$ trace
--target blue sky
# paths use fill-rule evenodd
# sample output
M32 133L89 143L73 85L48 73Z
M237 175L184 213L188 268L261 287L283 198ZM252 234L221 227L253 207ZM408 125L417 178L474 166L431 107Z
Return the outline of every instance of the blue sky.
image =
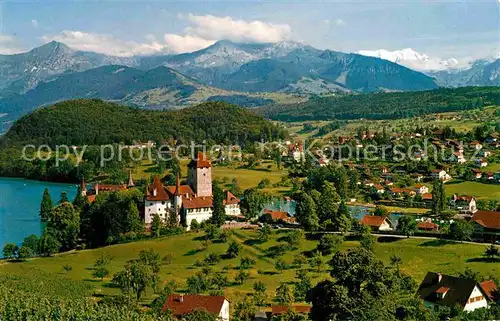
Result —
M500 9L498 0L450 1L243 1L180 1L156 2L141 1L67 2L42 0L37 2L27 1L0 1L0 53L8 54L27 50L51 40L58 40L78 49L94 51L123 56L164 52L184 52L198 49L223 38L243 42L275 42L287 39L302 41L317 47L349 52L380 49L395 50L410 48L433 57L478 58L488 56L497 56L500 51Z

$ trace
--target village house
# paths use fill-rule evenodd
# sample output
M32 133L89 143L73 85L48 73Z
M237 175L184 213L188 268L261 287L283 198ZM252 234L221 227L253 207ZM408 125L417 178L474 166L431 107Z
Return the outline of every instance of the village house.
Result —
M451 198L450 202L450 206L454 209L459 211L460 214L472 214L476 212L477 210L476 201L475 197L466 195L459 196L455 193Z
M482 177L482 171L477 169L472 169L472 172L475 179L481 179Z
M487 308L491 302L490 294L492 290L487 291L476 280L451 276L433 272L428 272L417 290L417 296L424 300L426 306L438 310L442 307L452 308L453 307L459 307L463 311L470 312L480 308ZM488 282L485 286L492 286Z
M480 168L488 166L488 164L486 160L487 159L476 159L475 162L475 167Z
M296 222L295 218L291 216L288 212L282 211L273 211L268 209L264 209L263 215L269 215L271 219L274 223L284 222L285 223L291 224L295 224Z
M469 143L469 148L477 150L479 150L483 147L481 143L477 141L471 141L473 142Z
M305 155L303 146L301 143L297 142L298 143L288 145L288 157L292 158L295 162L300 163L304 161L305 159Z
M455 152L451 157L451 162L462 164L466 163L466 160L463 154L464 153L459 152Z
M383 186L379 184L376 184L373 186L377 193L379 194L383 194L385 191L384 187Z
M433 179L437 179L443 181L447 181L451 179L451 176L444 170L436 169L431 171L430 176Z
M225 208L225 214L229 216L240 216L241 214L241 210L239 205L240 201L241 200L234 195L234 194L229 191L226 190L224 193L225 197L223 203L223 204Z
M485 240L489 240L493 242L500 239L500 212L492 211L476 211L473 215L471 220L474 225L476 235L481 235Z
M370 215L366 214L360 221L360 223L369 226L374 231L392 231L393 229L393 224L387 217L381 216Z
M217 316L218 320L225 321L229 321L230 315L230 302L223 296L215 296L193 295L172 294L168 296L164 305L162 311L170 310L172 314L175 318L180 319L184 316L195 311L205 311L214 315Z
M498 141L499 136L497 132L493 133L487 136L485 140L486 143L490 144Z
M438 231L440 226L430 221L428 221L418 222L417 227L418 229L424 231Z
M414 189L417 194L424 194L429 192L429 188L427 186L420 184L416 184Z
M491 151L490 151L486 149L482 149L479 151L479 155L483 157L487 157L491 155Z

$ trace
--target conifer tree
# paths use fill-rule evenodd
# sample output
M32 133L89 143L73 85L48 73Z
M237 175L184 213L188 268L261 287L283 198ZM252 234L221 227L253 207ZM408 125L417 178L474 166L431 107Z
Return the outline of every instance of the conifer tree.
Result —
M40 209L40 216L42 221L47 221L51 217L53 209L53 203L49 192L47 188L45 188L42 198Z

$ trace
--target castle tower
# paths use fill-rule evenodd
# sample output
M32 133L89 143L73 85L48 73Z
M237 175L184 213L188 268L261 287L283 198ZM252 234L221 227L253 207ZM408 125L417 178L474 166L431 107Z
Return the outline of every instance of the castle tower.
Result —
M188 165L188 183L193 189L197 196L212 196L212 188L211 161L207 160L205 156L202 152L198 152L196 160L192 160Z
M128 188L136 186L135 185L135 184L132 177L132 170L129 170L129 175L128 182L127 186Z
M82 177L81 185L80 186L80 190L81 196L87 196L87 188L86 183L84 177Z
M180 189L180 178L179 174L177 174L176 183L176 187L174 195L174 206L175 212L178 212L182 206L182 195Z

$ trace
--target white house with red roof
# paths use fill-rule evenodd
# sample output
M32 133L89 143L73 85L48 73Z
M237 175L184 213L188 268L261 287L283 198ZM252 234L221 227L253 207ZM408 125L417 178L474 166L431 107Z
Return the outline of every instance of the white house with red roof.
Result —
M217 320L225 321L229 321L230 315L230 302L223 296L215 296L193 295L172 294L168 296L166 301L162 309L164 311L170 310L173 316L178 319L182 319L182 317L187 315L196 311L204 311L216 316Z
M360 221L360 223L366 225L370 226L371 229L375 231L389 231L393 230L393 223L387 218L388 217L371 215L367 214Z
M225 197L223 202L225 209L225 214L228 216L240 216L241 214L241 210L239 205L240 201L241 200L234 195L234 194L229 191L225 191L224 193Z

